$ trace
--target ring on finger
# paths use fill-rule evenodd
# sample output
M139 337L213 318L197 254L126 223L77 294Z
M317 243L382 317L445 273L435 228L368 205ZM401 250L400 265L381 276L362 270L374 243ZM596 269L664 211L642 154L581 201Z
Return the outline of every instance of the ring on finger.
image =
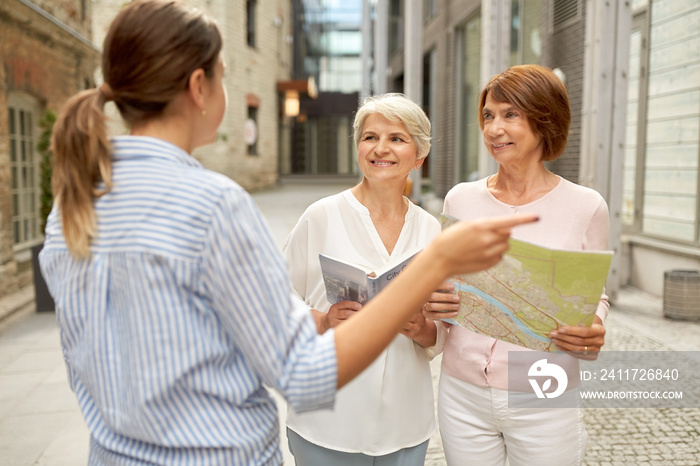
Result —
M429 312L427 307L428 303L429 302L425 302L423 307L426 312Z
M588 346L584 346L584 354L588 354Z

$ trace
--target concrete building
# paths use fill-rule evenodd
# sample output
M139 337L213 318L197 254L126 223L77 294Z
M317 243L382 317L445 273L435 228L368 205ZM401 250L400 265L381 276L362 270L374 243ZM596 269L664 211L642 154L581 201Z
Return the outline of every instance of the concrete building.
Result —
M5 0L0 5L0 141L0 296L9 295L32 284L32 248L43 243L40 207L40 158L36 148L40 133L39 120L47 110L58 111L68 98L83 89L101 84L100 55L103 40L113 18L124 4L124 0ZM292 28L290 0L257 1L189 0L218 21L224 40L224 51L227 68L225 82L230 102L215 144L197 150L194 154L205 166L229 176L247 189L252 190L275 184L279 174L279 146L283 96L279 88L290 81L292 65ZM114 135L125 131L114 105L108 104L106 111L111 118L110 130ZM0 310L0 319L14 310Z
M483 146L476 113L478 94L490 77L515 64L538 63L555 69L567 85L573 112L570 138L563 156L548 167L564 178L597 189L607 200L611 214L611 247L616 253L607 288L613 301L620 287L630 285L661 297L664 291L664 272L673 269L700 270L700 38L697 27L700 16L700 4L693 0L486 0L389 0L385 17L376 6L375 30L382 30L388 56L373 59L375 63L387 61L387 69L371 70L384 77L387 91L403 91L422 103L433 124L433 150L423 174L423 189L440 199L458 182L477 179L495 172L496 168ZM419 94L404 85L410 80L422 83ZM409 37L423 37L417 46L412 46ZM411 21L411 15L422 18L419 22Z
M455 183L484 177L497 169L483 146L476 118L476 97L488 78L515 63L539 63L558 70L568 89L574 114L569 143L561 159L549 164L551 170L572 181L595 188L607 199L612 216L611 247L617 251L607 288L613 299L620 287L631 285L661 297L664 291L664 272L673 269L700 270L700 38L696 27L700 19L700 4L695 0L398 0L327 3L309 0L189 0L217 19L225 39L229 107L215 143L194 153L205 166L224 173L251 191L275 183L279 176L334 175L357 176L350 124L358 96L399 90L423 105L433 124L433 151L414 186L414 197L431 197L438 202ZM42 243L38 208L39 159L35 151L39 118L46 109L57 110L72 93L99 83L99 52L105 31L124 0L6 0L0 6L0 189L0 296L31 283L31 247Z
M94 71L99 61L99 50L90 39L92 32L91 14L92 2L85 0L42 1L4 0L0 5L0 137L0 296L12 293L32 282L32 248L44 242L39 209L40 199L40 158L36 146L40 134L39 121L46 110L56 110L72 95L83 89L93 86Z
M291 75L292 59L292 24L290 0L277 0L267 1L187 0L192 4L200 8L217 21L224 38L224 52L227 68L224 80L228 96L228 107L215 143L195 151L193 155L207 167L227 175L248 190L255 190L276 183L278 178L280 125L282 100L277 83L289 81ZM123 4L124 0L92 0L94 11L94 42L101 45L110 23ZM113 132L123 131L119 125L114 125ZM99 83L101 76L98 71L95 79ZM116 107L111 111L117 121Z
M290 80L292 61L292 35L291 4L289 0L260 1L256 0L236 1L212 0L193 2L217 19L224 37L224 51L227 63L226 80L229 103L224 120L220 128L217 142L196 152L195 156L207 167L227 175L249 190L268 186L277 182L279 162L279 133L282 101L276 84Z
M362 3L358 0L346 2L333 2L313 0L293 0L293 65L292 70L294 82L301 84L284 92L297 103L284 114L282 124L280 175L284 177L302 178L317 175L355 179L358 173L352 130L353 114L357 108L362 82L362 66L361 53L364 40L360 30L363 16Z

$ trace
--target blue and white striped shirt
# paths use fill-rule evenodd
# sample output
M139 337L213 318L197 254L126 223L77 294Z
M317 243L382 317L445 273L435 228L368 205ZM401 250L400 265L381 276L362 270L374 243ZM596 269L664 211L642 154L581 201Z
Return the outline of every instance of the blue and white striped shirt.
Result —
M90 464L281 464L277 408L264 385L279 391L296 411L332 407L338 370L332 330L319 337L310 314L293 306L285 264L249 194L227 177L204 169L194 158L175 146L155 138L124 136L113 139L113 189L95 202L99 234L93 239L90 259L76 260L67 250L55 208L46 227L46 242L39 261L55 302L69 381L91 432Z

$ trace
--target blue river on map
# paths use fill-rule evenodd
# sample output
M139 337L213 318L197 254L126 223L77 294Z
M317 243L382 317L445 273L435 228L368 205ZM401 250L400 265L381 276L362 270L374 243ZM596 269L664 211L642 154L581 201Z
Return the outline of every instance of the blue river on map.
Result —
M519 329L532 338L542 341L550 342L549 338L538 334L533 331L525 324L515 316L511 310L501 302L496 299L492 296L487 294L480 290L471 286L465 285L460 285L455 283L455 287L461 291L472 293L482 298L508 315L512 321L516 324ZM442 319L447 322L457 325L459 324L453 319Z

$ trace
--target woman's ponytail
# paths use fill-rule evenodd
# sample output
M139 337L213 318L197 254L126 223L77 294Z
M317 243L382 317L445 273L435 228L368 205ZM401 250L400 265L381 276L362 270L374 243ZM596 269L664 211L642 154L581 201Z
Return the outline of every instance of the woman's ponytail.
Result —
M222 38L216 23L190 4L169 0L134 0L121 10L112 22L104 40L102 62L103 84L97 89L86 90L70 99L59 114L52 137L52 150L55 157L52 184L53 193L67 246L75 257L86 258L90 256L90 246L97 233L97 222L93 201L112 188L112 170L104 107L106 101L113 101L127 125L132 128L147 121L161 117L166 106L187 88L189 78L194 70L202 68L208 77L212 77L220 56ZM105 186L100 192L98 186Z
M104 110L105 101L112 98L109 87L83 91L70 99L61 111L55 124L52 139L52 151L55 157L52 180L52 188L62 223L63 232L68 249L76 258L89 258L91 241L97 233L97 223L93 203L95 199L111 189L111 172L110 149ZM106 189L99 191L95 188L100 181L104 182Z

